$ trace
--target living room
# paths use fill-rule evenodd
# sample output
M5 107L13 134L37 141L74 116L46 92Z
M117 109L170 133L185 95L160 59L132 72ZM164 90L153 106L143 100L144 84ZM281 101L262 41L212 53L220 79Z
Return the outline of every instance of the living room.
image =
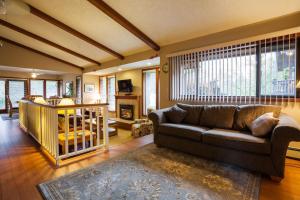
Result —
M296 0L281 1L262 0L246 1L164 0L160 1L138 0L54 0L50 2L45 0L0 0L0 139L0 199L221 199L299 199L300 168L300 61L300 2Z

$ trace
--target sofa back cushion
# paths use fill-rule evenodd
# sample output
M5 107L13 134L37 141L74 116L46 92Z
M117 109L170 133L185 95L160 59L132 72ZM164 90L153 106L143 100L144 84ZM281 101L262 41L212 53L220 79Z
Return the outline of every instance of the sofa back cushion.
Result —
M188 112L182 109L177 106L173 106L172 108L167 111L164 112L164 116L165 115L168 122L173 123L181 123L185 117L187 113Z
M187 111L187 113L184 119L183 118L183 123L187 124L198 125L200 120L200 117L204 107L204 105L191 105L179 103L177 103L177 106L182 109L186 111Z
M269 105L242 105L237 107L237 110L235 115L235 119L233 127L236 130L249 130L248 127L250 127L252 122L257 118L262 115L266 113L273 112L273 116L276 118L278 118L280 114L281 110L281 107L277 106Z
M231 129L233 125L234 120L234 116L236 108L236 106L230 105L213 105L211 106L205 106L202 112L200 119L200 125L203 126L211 128L216 128Z

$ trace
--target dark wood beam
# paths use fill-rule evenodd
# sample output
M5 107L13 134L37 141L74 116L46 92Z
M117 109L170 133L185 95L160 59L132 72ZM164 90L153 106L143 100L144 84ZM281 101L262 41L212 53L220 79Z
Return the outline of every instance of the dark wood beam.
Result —
M76 30L59 21L37 9L29 5L30 9L30 12L34 15L56 26L75 36L100 49L120 59L125 59L123 58L125 57L102 44L90 38Z
M55 60L72 66L78 68L82 70L83 68L79 66L74 64L58 58L53 56L37 50L32 48L19 43L6 38L0 36L0 40L2 40L3 41L14 45L28 50L33 52L44 56Z
M95 60L89 58L85 56L71 50L60 45L42 37L30 32L12 24L1 19L0 20L0 25L2 25L13 30L25 35L34 39L38 40L51 46L56 48L73 55L74 56L78 57L85 60L89 62L95 63L99 65L101 65L101 63Z
M140 39L153 49L157 51L161 50L160 49L160 46L157 44L145 34L131 23L125 18L120 14L112 8L102 0L87 0L96 7L114 20L129 31L130 32Z

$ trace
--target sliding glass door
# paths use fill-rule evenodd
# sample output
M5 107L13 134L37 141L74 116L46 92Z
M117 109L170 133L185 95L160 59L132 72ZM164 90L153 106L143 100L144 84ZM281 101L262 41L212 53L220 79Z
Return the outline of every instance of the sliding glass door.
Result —
M25 95L25 81L23 80L9 80L8 83L8 94L12 104L13 109L14 108L18 108L19 106L19 105L18 101L22 99Z
M154 109L154 110L158 108L158 77L159 69L157 68L153 69L151 69L143 70L143 115L147 115L147 110L150 109Z
M6 105L5 100L5 80L0 80L0 111L3 110L7 109L6 108L5 103Z

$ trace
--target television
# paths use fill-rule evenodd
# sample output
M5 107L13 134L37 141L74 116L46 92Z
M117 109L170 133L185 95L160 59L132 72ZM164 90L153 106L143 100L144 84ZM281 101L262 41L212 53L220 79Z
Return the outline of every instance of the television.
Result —
M119 92L133 92L133 87L131 79L127 79L125 80L118 80L118 88Z

